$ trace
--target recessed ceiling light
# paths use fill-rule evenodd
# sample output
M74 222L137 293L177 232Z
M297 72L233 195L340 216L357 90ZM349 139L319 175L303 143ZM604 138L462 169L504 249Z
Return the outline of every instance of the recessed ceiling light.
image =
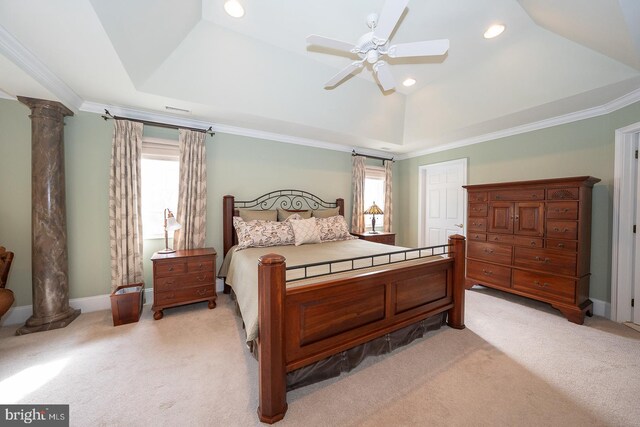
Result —
M502 34L505 29L505 25L499 24L494 24L487 29L484 34L484 38L489 39L494 38Z
M404 86L407 87L413 86L416 82L416 80L412 78L408 78L404 80L403 83Z
M225 11L231 16L235 18L239 18L243 16L245 12L243 6L236 0L229 0L225 2L224 7Z

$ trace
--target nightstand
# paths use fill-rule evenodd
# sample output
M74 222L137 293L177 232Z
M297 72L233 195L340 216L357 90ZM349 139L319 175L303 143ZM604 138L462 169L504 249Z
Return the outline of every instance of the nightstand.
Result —
M379 232L374 233L368 232L362 233L350 233L360 239L361 239L378 243L386 244L391 245L395 245L395 233Z
M216 251L212 248L203 248L201 249L179 250L173 253L165 254L155 253L151 259L153 263L153 286L154 300L152 308L155 321L163 318L163 309L207 300L209 309L215 308L217 295L215 285Z

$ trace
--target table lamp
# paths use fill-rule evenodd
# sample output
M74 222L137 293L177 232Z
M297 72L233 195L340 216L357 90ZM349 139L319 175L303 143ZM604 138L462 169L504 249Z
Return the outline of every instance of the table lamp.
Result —
M163 254L167 254L177 252L173 249L168 247L168 231L174 231L180 229L181 225L177 222L172 212L168 208L164 208L164 228L165 244L165 248L157 253Z
M372 229L371 233L373 234L377 234L379 233L375 231L375 215L381 215L385 213L373 202L373 204L363 213L368 215L372 215Z

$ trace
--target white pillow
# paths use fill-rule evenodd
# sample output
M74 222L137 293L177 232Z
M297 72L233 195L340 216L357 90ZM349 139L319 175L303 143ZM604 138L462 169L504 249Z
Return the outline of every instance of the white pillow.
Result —
M293 230L295 241L295 245L298 246L309 243L321 243L320 231L319 230L316 223L316 218L312 216L312 218L300 220L294 220L290 222L291 226Z

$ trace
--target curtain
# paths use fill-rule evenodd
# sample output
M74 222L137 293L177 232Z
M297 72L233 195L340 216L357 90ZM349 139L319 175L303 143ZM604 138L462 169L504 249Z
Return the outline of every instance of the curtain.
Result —
M205 145L206 133L180 129L179 131L180 169L178 205L176 215L176 220L182 227L174 233L174 249L180 250L185 249L203 248L205 244L206 230L206 202L207 192L206 151Z
M353 200L352 205L351 232L358 233L364 232L365 228L364 219L364 197L365 175L365 157L361 156L352 156L352 186Z
M384 209L383 207L384 215L384 232L391 232L392 216L392 211L393 207L392 200L392 171L393 161L386 160L384 161L385 177L385 186Z
M112 292L118 286L130 283L143 282L143 263L142 258L143 244L141 206L141 156L143 124L124 120L115 120L112 148L110 177L109 214L111 265L111 282Z

